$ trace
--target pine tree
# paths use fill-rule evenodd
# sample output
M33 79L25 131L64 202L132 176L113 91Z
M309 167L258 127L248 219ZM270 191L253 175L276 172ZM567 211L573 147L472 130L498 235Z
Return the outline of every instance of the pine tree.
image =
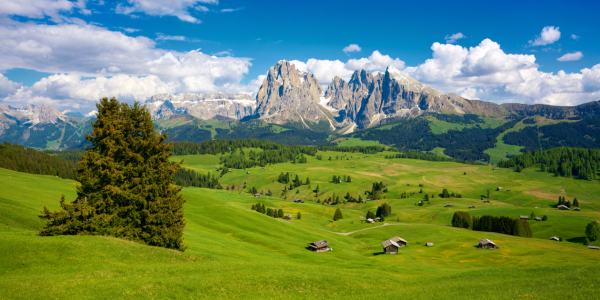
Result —
M588 237L586 235L585 240L583 244L586 245L586 246L590 244L590 241Z
M574 198L573 203L573 205L571 206L578 207L579 207L579 202L577 198Z
M179 170L181 163L170 164L169 159L172 155L173 143L164 143L169 136L157 134L149 112L145 107L136 102L133 106L113 99L102 98L97 105L97 120L93 122L91 134L86 134L86 139L93 145L87 149L79 164L81 168L78 172L77 199L71 203L66 203L63 196L61 200L62 211L50 211L45 207L40 217L48 222L38 235L90 234L115 236L152 245L185 251L186 247L183 243L183 232L185 225L183 206L186 200L179 194L182 187L172 186L173 175Z
M265 214L266 213L266 209L264 203L261 208L261 213Z
M337 208L334 214L333 220L336 221L344 218L343 217L341 210L338 208Z
M532 212L531 215L531 219L535 219L536 215L535 212Z
M300 220L302 215L301 216L301 212L298 212L297 215L297 219Z
M281 209L279 209L278 212L278 216L279 218L283 218L284 214L284 211Z
M591 221L586 227L585 233L587 238L591 241L595 241L599 239L600 239L600 223L597 221Z

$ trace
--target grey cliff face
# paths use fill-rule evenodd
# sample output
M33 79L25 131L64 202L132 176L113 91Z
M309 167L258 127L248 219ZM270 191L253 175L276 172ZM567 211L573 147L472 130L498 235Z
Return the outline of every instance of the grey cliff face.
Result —
M255 113L258 117L267 121L280 124L292 121L298 121L303 123L306 127L311 128L306 121L318 122L322 120L328 120L333 128L335 121L331 114L321 102L323 91L319 82L312 74L298 71L293 64L286 61L280 61L273 67L271 67L257 95L257 108Z
M169 94L161 94L150 97L145 103L145 105L151 114L153 119L159 119L168 117L172 115L181 114L191 115L203 119L210 119L216 116L223 116L235 119L240 119L252 115L256 106L256 102L250 95L225 93L201 94L186 93L173 95Z
M0 114L4 116L0 120L7 124L24 124L30 126L40 123L44 124L49 123L55 124L60 120L64 121L71 118L62 114L51 105L43 105L39 107L31 104L15 108L15 107L0 105Z

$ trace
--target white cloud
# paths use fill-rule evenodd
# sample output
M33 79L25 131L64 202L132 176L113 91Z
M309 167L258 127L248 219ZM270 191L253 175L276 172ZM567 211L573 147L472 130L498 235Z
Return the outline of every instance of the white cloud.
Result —
M312 58L305 62L294 60L290 61L299 70L312 73L318 79L321 84L329 84L335 76L339 76L345 80L349 80L355 70L365 69L371 71L383 71L390 65L402 70L405 66L404 62L397 58L393 59L388 55L383 55L378 51L374 51L368 58L352 59L349 60L345 63L339 60L320 60Z
M581 37L574 34L571 34L571 38L575 40L577 40Z
M542 30L541 34L534 39L536 40L530 40L529 43L530 46L536 46L552 44L560 39L561 32L559 31L559 27L549 26L545 26Z
M458 40L464 38L466 38L467 37L460 32L450 35L446 35L445 37L446 43L451 44L455 43Z
M16 15L30 18L41 19L49 16L53 21L58 22L65 19L67 19L60 14L73 11L74 8L78 9L82 14L88 15L92 12L85 8L85 1L79 1L75 2L67 0L4 0L0 6L0 15L6 15L11 16Z
M221 12L232 12L237 11L242 9L243 8L239 8L231 9L233 8L230 8L226 9L222 9Z
M578 51L577 52L569 53L566 54L558 58L557 60L562 62L567 61L573 61L580 60L583 56L582 52Z
M198 50L183 52L172 51L156 48L156 42L145 37L130 37L121 32L111 31L98 26L69 24L45 25L10 21L0 23L0 70L22 68L57 74L41 80L32 87L25 87L2 100L8 102L22 101L26 103L44 104L56 100L55 105L70 105L87 101L95 101L101 96L115 96L128 100L141 100L145 97L161 92L206 92L231 91L235 88L249 90L239 84L251 65L249 58L230 57L221 57L205 54Z
M343 48L343 52L345 52L347 54L351 52L359 52L361 51L361 47L360 47L356 44L351 44Z
M84 115L87 117L96 116L98 112L97 110L93 110L88 113Z
M181 41L185 41L186 39L186 37L182 36L176 36L166 35L161 33L157 33L157 37L156 40L168 40Z
M173 0L169 1L155 0L127 0L128 4L122 3L118 4L115 11L121 14L130 15L134 13L143 13L152 16L174 16L185 22L196 23L200 23L200 20L190 14L189 10L204 11L209 11L205 6L200 5L200 3L213 4L218 4L218 0Z
M118 27L128 33L133 33L141 31L140 29L132 28Z
M15 92L21 87L21 84L19 83L14 82L10 80L2 74L0 74L0 97L6 97L6 96Z

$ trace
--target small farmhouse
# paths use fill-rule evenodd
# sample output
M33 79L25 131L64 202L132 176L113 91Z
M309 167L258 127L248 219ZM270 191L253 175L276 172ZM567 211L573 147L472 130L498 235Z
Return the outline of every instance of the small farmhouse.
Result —
M504 189L501 187L497 187L497 191L501 191Z
M430 242L426 243L426 246L429 247L433 247L434 245L434 243L431 243Z
M485 200L482 202L486 203L490 203L490 200Z
M246 174L250 174L249 170Z
M325 240L321 240L311 243L307 244L309 248L311 251L320 252L330 251L333 249L329 247L329 243Z
M564 205L559 205L557 206L559 210L570 210L570 208Z
M446 207L453 207L453 204L451 203L447 203Z
M282 218L285 220L292 220L293 218L293 216L291 215L287 215Z
M419 184L419 187L424 187L424 184Z
M398 248L400 248L400 246L396 243L395 242L390 240L385 240L387 241L382 242L383 250L384 248L384 253L389 254L397 254L398 252Z
M479 240L479 248L482 249L499 249L499 247L492 241L486 238Z
M520 215L520 219L523 220L529 220L529 217L525 215Z
M575 207L574 206L573 211L580 211L580 208L579 207Z
M261 197L264 195L261 193L257 193L253 196L257 197Z
M472 205L468 207L471 209L474 209L476 207Z
M543 220L539 217L535 217L534 220L537 221L541 221Z
M367 223L375 223L375 220L374 220L370 218L369 218L365 220Z
M554 236L553 236L549 238L549 240L560 241L560 239L558 237Z
M394 238L390 238L390 240L395 242L401 247L403 247L407 245L407 241L401 238L397 237L392 237Z

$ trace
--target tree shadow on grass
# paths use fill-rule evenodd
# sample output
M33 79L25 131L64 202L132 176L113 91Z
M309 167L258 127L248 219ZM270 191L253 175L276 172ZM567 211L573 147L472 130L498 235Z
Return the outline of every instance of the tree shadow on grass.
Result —
M372 254L374 256L385 255L386 253L382 251L383 252L376 252Z
M583 244L585 242L585 238L587 237L584 236L582 237L576 237L568 239L566 239L566 241L574 243L578 243Z

